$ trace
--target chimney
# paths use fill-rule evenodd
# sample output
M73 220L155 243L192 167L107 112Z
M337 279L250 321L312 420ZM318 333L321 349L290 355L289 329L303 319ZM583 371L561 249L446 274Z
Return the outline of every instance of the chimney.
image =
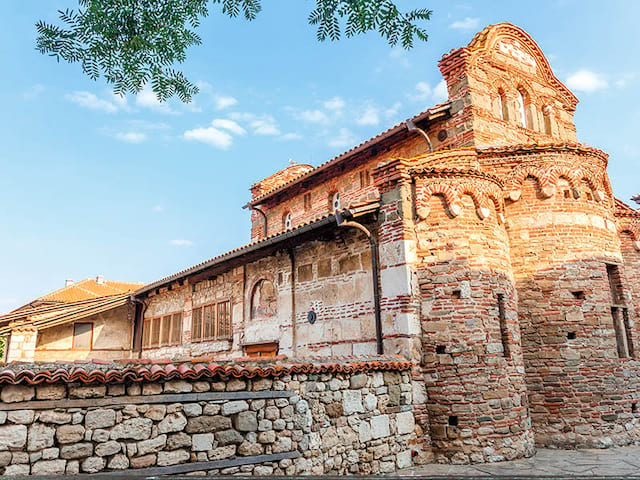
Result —
M104 277L102 275L98 275L96 278L96 282L98 285L102 285L106 282L104 282Z
M73 284L75 282L71 279L66 279L65 282L65 287L67 287Z

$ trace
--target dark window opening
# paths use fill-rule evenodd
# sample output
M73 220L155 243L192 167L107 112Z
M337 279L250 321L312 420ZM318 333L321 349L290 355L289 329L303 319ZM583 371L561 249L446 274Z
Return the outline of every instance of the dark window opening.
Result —
M548 111L543 111L544 129L544 133L547 135L552 135L552 130L551 117Z
M505 294L497 294L498 309L499 319L500 325L501 337L503 348L503 356L506 358L510 358L511 356L509 340L509 332L506 319L506 315Z
M574 298L582 300L583 299L585 299L585 296L584 291L572 291L571 293L574 297Z
M436 353L438 354L442 354L446 353L446 346L444 345L437 345L436 348Z
M312 207L311 200L311 193L306 193L303 198L304 200L304 210L307 211L311 210L311 205Z
M620 269L618 265L612 264L607 264L606 268L612 300L613 305L620 305L624 303L622 292L622 285Z
M565 189L563 193L564 197L564 198L568 199L572 197L571 190L569 189Z
M459 422L458 416L449 416L448 419L448 425L451 426L458 426Z
M90 350L92 347L93 323L75 323L73 326L73 349L83 349Z
M630 324L627 308L623 307L613 306L611 308L611 312L616 339L617 350L619 358L626 358L633 357L634 355Z
M571 340L576 339L576 332L572 331L567 333L567 339Z
M462 291L459 289L457 289L452 291L452 295L454 298L458 298L458 299L462 298Z
M637 402L636 404L635 402L631 404L631 409L632 413L637 413L638 409L637 406Z

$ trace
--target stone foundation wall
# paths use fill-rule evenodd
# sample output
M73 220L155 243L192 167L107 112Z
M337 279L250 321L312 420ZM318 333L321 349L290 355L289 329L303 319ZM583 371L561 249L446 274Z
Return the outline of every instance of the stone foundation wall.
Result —
M0 385L0 475L55 475L132 470L145 475L174 474L196 472L209 475L242 473L258 475L273 474L373 474L386 473L412 465L412 447L416 439L410 374L408 370L368 371L357 373L357 369L349 367L354 372L290 373L279 376L256 376L252 379L231 377L190 380L115 382L84 384L59 382L36 385ZM264 365L260 372L278 369Z

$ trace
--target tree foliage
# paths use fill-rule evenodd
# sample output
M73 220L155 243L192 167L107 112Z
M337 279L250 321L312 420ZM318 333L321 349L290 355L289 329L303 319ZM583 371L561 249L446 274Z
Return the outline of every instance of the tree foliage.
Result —
M136 93L149 84L161 102L175 95L185 102L189 102L198 91L198 87L172 66L185 60L187 47L202 43L196 31L202 19L208 15L210 7L214 6L230 17L242 16L251 22L260 13L262 0L79 0L79 9L59 11L61 26L39 21L36 25L38 35L36 44L39 51L70 63L79 62L85 74L95 80L103 76L117 94ZM420 23L429 20L432 12L427 9L417 9L402 13L392 0L315 0L315 7L308 17L309 24L317 26L317 40L338 40L343 34L348 37L375 30L392 46L399 44L408 49L412 47L415 39L427 41L427 33Z

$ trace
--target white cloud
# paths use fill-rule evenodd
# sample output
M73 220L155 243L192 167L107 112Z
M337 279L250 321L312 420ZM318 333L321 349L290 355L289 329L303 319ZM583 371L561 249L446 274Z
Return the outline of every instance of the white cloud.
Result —
M396 62L401 66L408 69L411 65L407 57L407 52L404 48L398 47L392 48L389 54L389 58Z
M256 135L273 136L280 135L281 132L274 117L270 115L257 115L249 113L234 112L228 115L234 120L247 123Z
M467 17L462 20L456 21L449 25L450 29L462 30L474 30L478 29L480 23L479 18Z
M328 100L323 103L324 106L327 110L338 111L342 110L345 106L345 102L341 97L337 96L334 97Z
M441 80L436 86L433 90L433 96L434 100L441 102L447 100L448 98L448 92L447 85L445 81L446 80Z
M582 69L568 76L566 80L566 83L569 88L573 90L591 93L600 90L608 88L608 82L602 75L587 69Z
M630 73L632 74L626 73L628 74L623 74L618 76L618 77L615 81L615 86L619 88L624 88L628 86L636 78L636 74Z
M187 140L201 142L212 146L216 148L225 150L231 147L233 141L233 137L228 132L212 127L206 128L197 128L185 131L183 137Z
M170 244L174 246L183 247L190 247L194 245L194 242L190 240L186 239L175 239L170 241Z
M357 125L376 125L380 122L379 116L378 109L372 106L368 106L362 114L356 121Z
M227 130L232 133L238 135L244 135L247 133L245 129L240 126L239 124L232 120L226 119L214 119L211 123L211 127L221 128Z
M322 124L329 123L329 118L323 111L315 109L317 110L307 110L300 112L298 116L300 120L301 120L307 123Z
M145 88L136 95L136 105L145 108L161 113L177 113L171 109L167 102L160 102L157 98L156 93L153 92L151 88L147 85Z
M345 128L341 128L336 136L331 138L328 143L329 147L336 148L341 148L352 147L357 141L356 136L349 130Z
M115 113L118 109L117 104L112 101L105 100L98 97L93 93L85 91L77 91L65 95L66 99L82 107L94 110L102 111L108 113Z
M222 110L233 106L237 104L238 102L236 98L229 96L225 96L219 95L214 98L214 105L217 110Z
M35 98L39 96L43 91L44 93L45 87L41 84L35 84L33 85L23 92L23 97L30 100Z
M385 117L390 118L388 117L393 117L397 115L402 105L400 102L395 102L391 107L387 108L384 112Z
M164 208L160 205L155 205L152 210L155 212L156 212L160 213L164 211Z
M415 100L419 101L423 101L431 99L433 91L430 85L426 82L421 81L416 84L415 88L415 92L412 96Z
M144 142L147 138L145 133L130 131L132 132L120 132L116 133L115 138L121 141L129 143L140 143Z
M282 141L292 141L299 140L303 138L301 134L290 132L292 133L287 133L280 136L278 139Z

